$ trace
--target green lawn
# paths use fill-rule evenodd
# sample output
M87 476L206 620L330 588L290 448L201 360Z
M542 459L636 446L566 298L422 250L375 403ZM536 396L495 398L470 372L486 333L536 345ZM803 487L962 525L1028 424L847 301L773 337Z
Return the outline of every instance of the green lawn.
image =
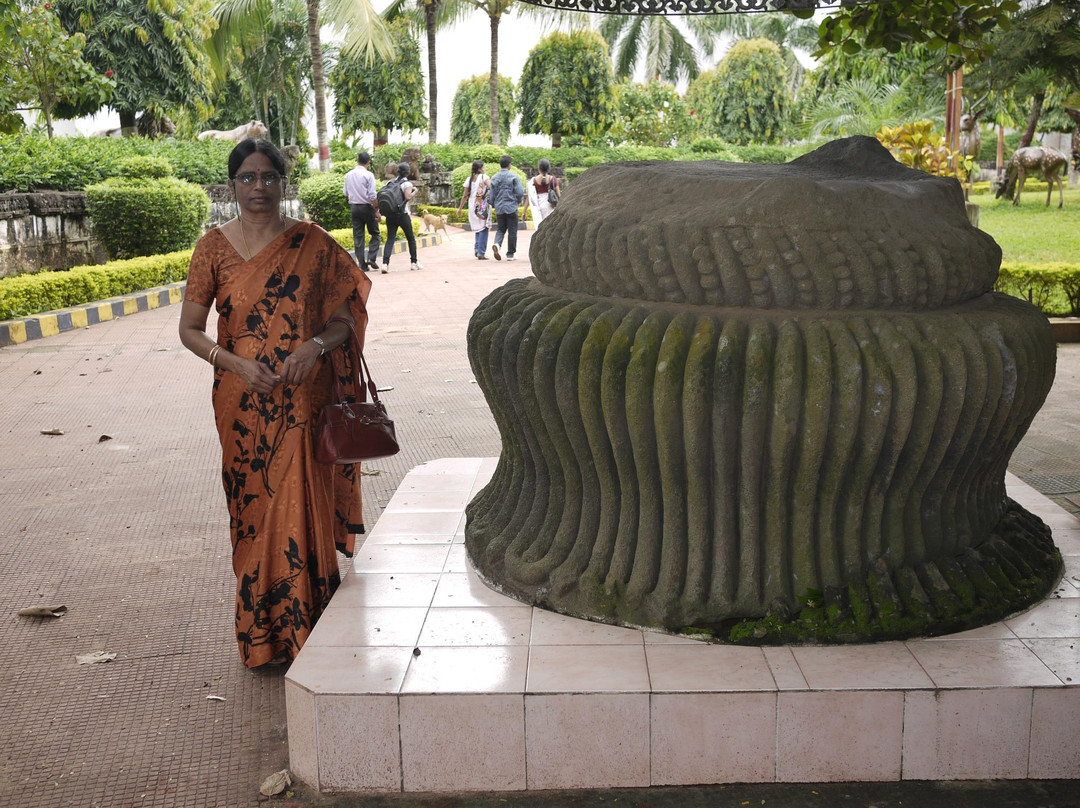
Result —
M1057 208L1058 194L1055 188L1049 209L1045 205L1045 185L1028 182L1019 206L1013 206L1007 199L996 199L988 194L974 194L970 200L981 207L979 227L991 235L1003 249L1003 261L1015 263L1036 263L1065 262L1080 266L1080 188L1066 189L1064 208Z

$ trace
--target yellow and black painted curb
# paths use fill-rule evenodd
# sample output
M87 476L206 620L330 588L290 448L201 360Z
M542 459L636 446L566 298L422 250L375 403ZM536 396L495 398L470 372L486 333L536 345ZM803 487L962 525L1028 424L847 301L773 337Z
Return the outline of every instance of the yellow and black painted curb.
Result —
M6 321L0 321L0 347L18 344L97 324L127 315L171 305L182 301L185 282L180 282L150 289L119 297ZM417 239L417 248L439 245L443 239L437 234L420 234ZM396 241L393 253L397 254L407 251L407 241Z

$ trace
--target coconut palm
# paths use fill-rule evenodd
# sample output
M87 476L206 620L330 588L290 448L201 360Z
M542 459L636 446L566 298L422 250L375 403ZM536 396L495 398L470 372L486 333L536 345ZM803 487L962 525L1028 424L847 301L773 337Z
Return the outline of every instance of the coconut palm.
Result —
M326 108L326 89L323 52L320 34L320 22L342 30L345 35L341 51L355 55L362 55L372 61L376 58L392 59L394 51L383 21L375 11L370 0L322 0L305 0L307 13L307 28L312 60L311 70L316 118L317 138L320 171L327 171L330 166ZM248 30L250 26L258 26L272 8L274 0L224 0L215 11L220 27L226 34Z
M599 27L599 31L611 50L616 78L631 79L639 66L643 66L647 81L660 80L674 84L683 79L691 80L697 77L701 68L698 59L698 50L706 57L713 56L719 35L731 29L734 20L728 15L686 16L682 21L686 31L671 18L663 15L606 15Z
M429 143L437 143L437 76L436 53L436 33L438 29L458 22L472 7L462 0L393 0L383 12L383 18L388 22L405 16L416 28L421 28L425 31L427 44L429 120Z

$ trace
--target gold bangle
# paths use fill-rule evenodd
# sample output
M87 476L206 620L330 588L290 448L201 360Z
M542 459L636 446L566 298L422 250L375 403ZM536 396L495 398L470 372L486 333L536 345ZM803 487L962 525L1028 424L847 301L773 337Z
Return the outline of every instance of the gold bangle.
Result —
M209 353L207 359L211 365L215 368L217 368L216 362L216 358L218 353L221 349L221 345L215 345Z

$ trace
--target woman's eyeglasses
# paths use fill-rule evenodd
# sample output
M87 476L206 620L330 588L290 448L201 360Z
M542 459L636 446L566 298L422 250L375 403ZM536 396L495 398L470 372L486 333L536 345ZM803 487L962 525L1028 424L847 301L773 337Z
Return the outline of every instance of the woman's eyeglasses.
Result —
M273 187L288 181L283 176L275 172L267 172L263 173L251 172L246 172L236 175L235 182L245 186L251 186L260 180L265 187Z

